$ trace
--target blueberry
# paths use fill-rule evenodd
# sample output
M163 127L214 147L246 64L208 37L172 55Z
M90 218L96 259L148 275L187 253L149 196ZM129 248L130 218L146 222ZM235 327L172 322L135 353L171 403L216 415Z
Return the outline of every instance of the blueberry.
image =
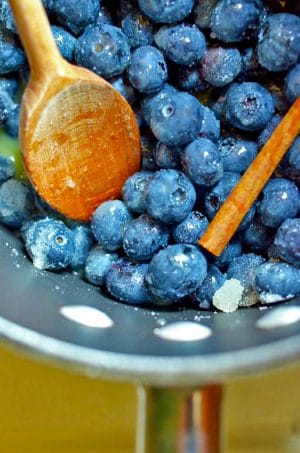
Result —
M257 143L258 149L262 148L267 142L273 133L276 128L279 124L283 118L282 115L276 114L271 119L260 133L257 139Z
M91 247L93 243L93 238L91 230L89 226L79 224L72 228L73 237L74 245L74 254L71 261L70 266L72 269L77 270L83 268L87 259L88 254Z
M200 29L208 29L210 26L212 13L216 4L218 0L196 0L195 5L193 10L194 22Z
M25 243L26 249L33 262L34 266L40 269L53 270L59 270L67 268L70 264L75 250L72 232L66 226L62 221L56 220L48 217L34 222L27 228L25 235Z
M233 136L227 136L221 138L218 143L218 149L221 156L222 156L224 171L230 171L240 173L242 173L247 170L247 169L256 156L257 154L257 144L253 141L241 139Z
M211 19L211 31L219 40L226 42L237 42L241 41L257 32L261 10L261 2L258 0L219 0L213 11Z
M118 249L122 246L122 239L124 230L126 226L131 220L131 215L125 204L119 200L113 200L102 203L93 214L91 221L91 228L96 239L103 248L108 251L114 251Z
M262 68L258 61L257 53L255 48L251 47L247 47L246 49L241 50L242 66L241 71L238 76L238 81L241 82L260 79L264 80L265 76L266 78L267 70Z
M176 88L171 85L167 83L161 88L161 89L158 93L154 94L145 97L141 104L143 117L148 125L150 125L153 112L155 112L161 103L168 99L168 96L177 92Z
M201 92L207 89L207 83L203 78L201 73L201 69L199 65L189 66L178 65L174 65L173 71L173 75L175 79L176 85L180 90L189 92L193 93L194 92Z
M234 258L241 256L242 252L242 245L240 240L238 237L234 237L226 246L223 251L218 257L214 257L213 260L214 265L224 271L227 268Z
M8 94L8 93L4 91L0 91L0 125L1 125L6 121L9 119L9 118L13 113L16 107L16 105Z
M73 56L75 48L76 40L77 39L63 28L52 24L51 28L55 41L63 57L68 60L71 61L73 60Z
M0 223L4 224L4 225L14 229L20 228L25 221L30 217L33 209L33 197L31 189L20 181L11 178L0 185Z
M0 5L0 25L7 31L13 33L17 33L17 30L13 14L8 0L1 0Z
M107 289L112 296L121 301L133 304L139 304L149 302L151 301L152 297L146 285L145 276L148 270L148 264L137 264L125 259L114 262L106 274L105 281Z
M254 252L260 252L266 250L269 246L271 242L272 238L272 230L268 227L262 224L259 218L255 218L251 224L241 232L243 244L247 247Z
M79 66L83 66L93 71L97 74L106 78L110 78L120 74L127 68L130 60L130 49L128 41L126 37L120 28L106 24L100 25L102 26L96 25L87 27L82 35L78 39L75 48L75 61Z
M159 90L167 79L168 73L166 63L162 54L159 50L152 46L143 46L136 49L131 56L131 61L128 70L128 75L130 82L134 88L143 93L152 93Z
M136 94L134 89L124 77L121 76L114 79L111 79L110 82L115 89L131 104L133 104L136 100Z
M16 104L14 109L5 122L3 126L6 133L10 136L14 138L18 138L19 133L20 115L20 104Z
M122 194L123 200L125 204L129 210L135 213L142 213L146 212L146 209L144 199L144 190L146 185L149 181L153 174L152 172L141 171L135 173L128 178L124 184L122 190Z
M293 68L287 75L285 78L284 91L286 97L290 103L293 103L300 95L300 64L299 64Z
M288 69L299 62L300 56L300 48L298 44L300 39L300 18L295 15L287 13L278 13L268 17L260 31L257 50L259 62L263 67L270 71L278 72L279 71L284 71Z
M108 24L112 25L112 18L110 12L105 6L101 6L95 23L98 25Z
M279 227L274 240L274 244L279 255L281 259L285 260L285 261L298 267L300 266L300 218L289 219L284 221L280 227Z
M103 248L99 246L94 246L89 252L87 258L84 269L84 274L87 281L97 286L103 286L105 283L105 278L106 274L111 267L113 263L118 260L118 254L114 253L110 253L106 252Z
M147 133L149 134L142 135L141 138L142 163L141 168L144 171L150 171L152 172L157 170L158 169L154 158L154 148L156 144L156 141L152 134Z
M223 164L221 156L216 145L211 141L205 138L199 138L188 145L184 148L181 154L181 163L186 173L195 184L201 185L207 187L214 185L218 181L220 180L223 175Z
M158 140L170 146L181 146L190 142L196 138L200 130L203 115L202 106L198 100L193 96L184 92L176 92L174 93L170 93L156 104L156 109L152 111L150 125L151 123L151 130Z
M0 31L0 73L1 75L9 73L16 71L20 69L24 66L26 61L24 52L19 48L15 39L11 36L9 36Z
M138 48L136 47L151 45L153 42L153 25L150 20L146 17L139 11L132 11L122 19L121 24L122 29L125 35L127 36L130 47L133 49Z
M300 183L300 136L299 134L290 147L288 151L283 159L281 163L281 167L283 171L283 174L299 183Z
M138 0L139 7L146 15L156 22L167 23L171 23L179 21L183 19L191 12L194 2L194 0Z
M215 113L209 108L204 106L202 112L203 112L203 116L201 126L199 133L200 138L201 137L206 138L214 142L216 142L218 139L220 135L220 122L218 118L217 120Z
M288 264L284 263L269 262L260 266L256 269L255 282L255 287L260 301L267 304L272 304L281 301L287 300L297 296L300 294L300 270Z
M178 64L190 66L191 65L198 62L203 56L206 51L206 41L203 34L196 25L185 24L181 24L169 27L164 26L159 29L154 36L156 45L164 52L168 59Z
M67 28L76 35L79 35L88 25L93 24L96 20L100 10L99 0L86 0L83 2L76 0L52 0L50 7L51 11L54 15L57 22Z
M274 102L272 97L268 91L261 85L255 82L246 82L239 84L235 84L229 88L226 98L226 120L233 126L246 131L256 131L264 128L271 118L274 112Z
M255 277L256 269L263 264L265 260L262 256L251 253L247 253L233 259L228 268L227 273L227 278L229 279L233 278L239 280L243 288L243 297L240 306L248 306L253 305L257 303L257 298L255 290Z
M226 279L225 275L214 265L208 265L208 269L207 274L203 281L201 285L192 296L193 303L197 305L201 309L208 309L206 310L212 309L212 299L215 293L224 283Z
M156 164L159 168L170 169L175 169L179 167L180 161L180 157L181 147L171 147L158 141L153 151L154 161L155 159Z
M167 223L179 223L191 212L196 200L196 192L194 187L187 177L182 172L171 169L166 170L164 169L155 173L145 188L145 204L148 212L152 217Z
M202 283L207 273L207 263L205 257L196 246L185 244L170 245L156 254L150 262L148 271L146 275L146 280L149 287L154 296L163 299L166 303L180 299L193 293Z
M286 219L296 217L300 204L300 196L299 191L295 183L284 178L270 179L263 190L263 196L258 209L260 219L263 224L270 227L275 228L281 225L282 222Z
M290 104L289 103L284 94L282 80L275 80L269 79L265 84L265 88L269 91L273 99L275 108L277 112L284 114L288 109Z
M17 80L14 78L12 78L0 77L0 91L4 91L12 98L14 98L18 90L19 86L18 80Z
M127 256L132 259L138 261L145 261L150 260L155 253L157 253L160 248L164 247L168 244L169 234L166 225L146 214L143 214L139 217L131 221L127 226L124 232L123 239L123 247Z
M183 221L175 226L172 230L172 234L174 239L177 243L181 243L197 245L199 240L202 236L206 230L208 226L208 221L206 217L202 213L198 211L192 211Z
M15 175L15 165L12 159L8 157L0 155L0 184L1 184L10 178L13 178Z
M233 81L241 71L242 61L240 53L238 49L232 48L214 47L209 48L201 62L202 68L201 72L204 79L211 85L215 87L221 87L227 85Z
M223 176L213 188L206 194L204 202L206 214L210 220L211 220L224 202L232 190L240 180L240 176L238 173L230 172L225 172Z

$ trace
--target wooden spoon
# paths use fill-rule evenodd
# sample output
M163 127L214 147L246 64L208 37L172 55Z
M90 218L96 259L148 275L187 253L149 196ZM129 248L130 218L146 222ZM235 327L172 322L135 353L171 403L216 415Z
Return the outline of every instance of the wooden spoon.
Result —
M70 218L86 221L101 202L118 197L124 182L128 176L140 168L140 136L135 116L126 100L106 81L86 69L69 64L62 57L55 43L44 8L40 0L10 0L11 5L23 45L30 64L31 72L30 80L23 96L20 125L20 143L27 172L32 184L43 198L54 208Z

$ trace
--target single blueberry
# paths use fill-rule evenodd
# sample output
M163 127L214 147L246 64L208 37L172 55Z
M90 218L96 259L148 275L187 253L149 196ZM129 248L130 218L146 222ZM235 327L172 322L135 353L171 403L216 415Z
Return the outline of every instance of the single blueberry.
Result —
M168 97L169 95L177 92L177 89L171 85L167 83L163 85L163 86L159 92L155 94L149 95L147 96L143 99L141 104L142 114L147 124L150 125L153 112L155 112L159 106L161 102L165 101Z
M234 258L241 256L243 250L242 249L242 245L240 240L237 236L231 239L231 240L226 246L221 254L217 257L213 257L212 260L215 266L216 266L223 271L225 271Z
M27 251L33 262L34 266L40 269L53 270L59 270L67 268L71 263L75 248L74 245L73 235L70 229L61 221L47 217L47 218L33 222L25 231L25 246Z
M131 215L125 204L119 200L111 200L113 201L108 201L101 204L92 215L91 224L92 231L96 239L103 248L108 251L114 251L120 248L122 244L123 233L126 226L131 220Z
M300 18L295 15L287 13L277 13L269 16L260 30L257 51L259 62L263 67L270 71L278 72L287 70L292 66L298 63L300 58L300 49L299 45L300 35Z
M181 24L169 27L164 26L159 29L154 36L155 43L164 53L168 58L170 60L178 64L189 66L198 62L203 56L206 51L206 42L205 37L196 25L186 24Z
M158 252L160 248L167 246L169 237L169 232L166 225L146 214L143 214L139 217L131 221L125 229L123 237L123 247L127 256L132 259L138 261L146 261L151 259L154 254Z
M160 168L169 169L175 169L179 167L180 163L180 157L181 147L172 147L158 141L153 150L153 156L157 166Z
M4 156L0 156L0 184L1 184L7 180L14 177L15 175L15 166L14 162L11 158Z
M199 133L200 138L201 137L206 138L216 143L219 138L221 126L220 125L220 121L216 116L214 112L209 108L205 106L203 106L203 116L201 126Z
M201 124L203 115L202 106L198 100L193 96L184 92L176 92L174 93L170 93L158 102L156 109L152 111L150 123L152 132L158 140L170 146L181 146L190 142L196 138L201 128Z
M154 173L145 171L141 171L135 173L128 178L125 182L122 189L122 197L125 204L129 210L135 213L142 213L146 212L146 208L144 200L144 191L145 187L150 180Z
M105 6L101 6L95 23L98 25L108 24L112 25L113 23L111 14L109 10Z
M1 0L0 5L0 24L5 31L12 33L17 33L17 30L16 25L12 11L8 0Z
M4 33L0 31L0 73L1 75L9 73L16 71L20 69L24 66L26 61L24 52L19 48L15 39L11 36Z
M18 80L14 78L0 77L0 91L4 91L7 92L10 97L14 99L17 92L19 88L19 84Z
M282 224L279 228L275 236L274 242L277 252L281 258L285 261L298 267L300 266L300 218L289 219L288 217Z
M158 91L167 80L168 74L167 66L164 58L161 52L156 48L152 46L142 46L133 51L131 57L131 61L128 70L128 74L129 80L133 87L136 88L139 92L148 93L152 93Z
M32 190L26 185L15 179L11 178L4 182L0 187L0 223L13 229L17 229L21 227L24 222L30 217L33 210L33 197Z
M148 271L146 275L146 281L152 293L157 297L165 301L166 303L178 300L193 293L202 283L207 273L207 263L205 257L196 246L185 244L170 245L156 254L150 262Z
M286 219L296 217L300 206L300 193L295 183L285 178L273 178L264 186L262 199L259 204L258 211L261 222L265 225L274 228L278 227Z
M183 149L181 153L181 162L184 170L194 183L200 185L207 187L214 185L218 181L220 180L223 175L223 164L221 156L216 145L211 141L205 138L198 138Z
M196 0L195 3L193 10L193 20L196 25L201 29L206 29L210 28L211 22L211 17L214 9L218 0Z
M281 301L287 300L300 295L300 270L291 265L284 263L272 262L268 262L256 268L255 283L255 288L258 294L260 301L267 304L272 304Z
M238 173L230 172L225 172L221 179L217 183L206 195L204 201L205 208L205 212L208 218L211 220L224 202L232 190L240 180L240 176Z
M17 106L11 98L6 91L0 91L0 125L3 125L13 114L13 113Z
M153 34L154 28L152 22L139 11L132 11L123 18L121 22L121 26L124 33L127 37L130 46L133 49L138 48L136 47L151 45L153 42Z
M163 169L155 173L147 185L144 192L146 209L151 216L166 223L179 223L191 212L196 200L196 192L194 186L186 176L182 172L171 169Z
M260 133L257 139L257 143L258 149L262 148L267 142L273 133L274 131L281 121L283 117L279 114L275 114Z
M70 266L73 270L77 270L83 268L86 262L89 251L91 249L93 242L93 236L90 227L86 225L79 224L72 228L73 237L74 245L74 254L71 261Z
M215 87L221 87L227 85L233 81L241 71L242 65L242 59L239 50L234 48L213 47L209 48L201 62L201 72L204 79L211 85Z
M262 252L268 248L272 240L272 230L268 227L262 224L259 218L255 218L251 224L246 228L242 231L241 235L243 244L253 252Z
M191 11L195 0L138 0L139 7L146 15L156 22L167 23L171 23L180 21L186 17Z
M118 300L132 304L139 304L149 302L151 302L152 296L146 285L145 276L148 270L148 264L138 264L124 259L113 263L111 267L106 274L105 279L106 287L109 293Z
M192 296L192 302L198 306L201 309L209 310L212 309L212 300L214 295L219 288L225 283L226 277L216 266L212 265L208 265L207 274L203 281L201 285Z
M18 138L19 133L20 115L20 104L16 104L15 107L10 115L3 125L5 132L9 135L14 138Z
M77 40L75 48L75 60L78 65L83 66L91 70L97 74L106 78L110 78L120 74L127 68L130 60L130 49L128 41L126 37L120 28L106 24L100 25L92 25L86 28L83 34Z
M181 243L197 245L199 240L207 229L209 223L206 217L201 212L197 211L192 211L183 221L175 226L172 230L172 234L174 239L177 243Z
M289 72L285 78L284 88L284 92L286 97L290 103L293 103L300 95L300 64L298 64Z
M96 21L100 9L99 0L86 0L83 2L76 0L51 0L50 10L54 15L57 22L70 30L73 34L78 35L83 32L84 28Z
M233 126L246 131L256 131L264 128L271 118L274 112L274 102L270 93L261 85L255 82L245 82L240 84L235 84L229 88L226 98L226 112L225 112L227 121Z
M173 71L173 75L175 79L176 86L181 90L193 93L194 92L198 93L206 90L208 86L206 81L202 78L201 69L200 65L189 66L179 65L174 65Z
M73 35L68 32L63 28L55 25L51 26L52 33L58 48L60 51L63 57L68 60L71 61L73 60L74 51L75 49L76 39Z
M300 136L299 134L290 147L288 151L284 157L281 163L281 167L283 171L283 175L291 179L295 180L300 185Z
M119 259L118 254L114 253L109 253L104 250L101 246L94 246L89 252L85 264L84 271L84 275L87 281L97 286L103 286L105 283L105 278L106 274L111 267L113 263Z
M257 154L257 146L254 141L246 140L237 138L233 136L227 136L221 138L218 143L218 149L223 161L224 171L230 171L240 173L242 173L247 170L247 169L256 156Z

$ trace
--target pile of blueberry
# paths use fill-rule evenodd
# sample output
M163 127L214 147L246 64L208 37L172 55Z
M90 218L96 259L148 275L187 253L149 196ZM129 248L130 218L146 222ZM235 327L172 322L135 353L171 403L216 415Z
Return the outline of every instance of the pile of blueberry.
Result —
M284 0L43 0L57 45L65 58L106 78L130 103L136 115L142 138L142 168L125 182L121 200L111 200L98 207L89 224L81 224L62 217L43 201L29 184L16 178L12 159L0 155L0 221L24 240L26 251L36 267L53 271L67 269L80 272L82 277L119 301L134 304L155 304L188 303L195 307L228 311L260 303L269 304L290 299L300 294L300 135L294 142L260 196L244 218L237 232L220 257L214 257L197 245L209 223L300 92L300 2ZM18 130L20 93L30 73L7 0L0 0L0 123L7 134L17 138Z

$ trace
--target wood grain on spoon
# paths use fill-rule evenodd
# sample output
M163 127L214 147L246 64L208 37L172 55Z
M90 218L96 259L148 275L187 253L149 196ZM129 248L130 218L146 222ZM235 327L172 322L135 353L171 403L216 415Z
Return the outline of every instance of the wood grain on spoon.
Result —
M86 69L71 65L62 58L55 43L44 8L40 0L10 0L11 5L20 35L31 69L31 77L22 99L20 127L20 142L26 169L33 185L44 199L54 208L70 218L87 221L100 202L120 196L122 185L129 175L138 170L140 165L140 136L135 116L126 100L106 81Z

